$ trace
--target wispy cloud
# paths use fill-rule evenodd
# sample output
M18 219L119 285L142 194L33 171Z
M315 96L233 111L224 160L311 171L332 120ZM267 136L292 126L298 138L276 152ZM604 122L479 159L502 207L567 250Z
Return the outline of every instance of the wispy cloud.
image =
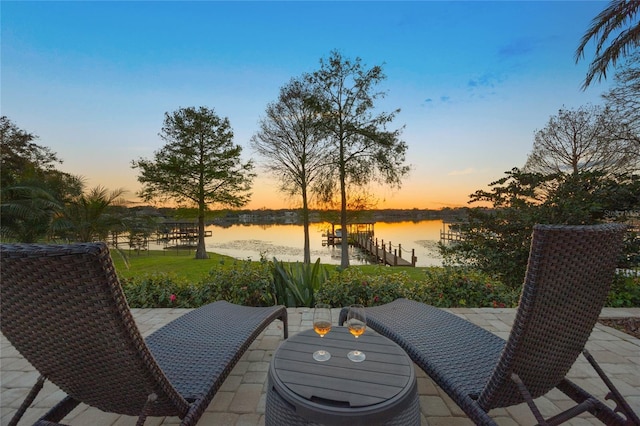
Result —
M480 76L470 79L467 84L470 89L481 88L495 88L496 86L504 81L504 78L494 73L486 73Z
M451 97L447 95L442 95L435 99L431 97L425 98L422 104L422 106L429 106L433 107L451 102Z
M516 57L526 56L535 50L535 48L538 43L537 41L529 38L520 38L514 40L510 43L501 47L498 52L500 58L505 59Z
M465 168L467 169L459 170L454 170L448 173L447 175L450 176L458 176L469 175L475 173L475 169L473 168Z

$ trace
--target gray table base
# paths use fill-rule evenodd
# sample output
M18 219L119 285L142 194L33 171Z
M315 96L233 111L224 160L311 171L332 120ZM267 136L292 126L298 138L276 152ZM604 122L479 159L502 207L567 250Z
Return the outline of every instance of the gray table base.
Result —
M273 386L269 386L267 394L266 405L265 426L320 426L320 424L307 420L296 413L295 408L281 397ZM354 425L364 424L371 426L375 424L389 426L397 426L420 425L420 410L418 393L416 388L410 402L403 411L397 412L390 418L378 417L379 422L372 423L369 419L362 424L357 417L349 420L349 424Z

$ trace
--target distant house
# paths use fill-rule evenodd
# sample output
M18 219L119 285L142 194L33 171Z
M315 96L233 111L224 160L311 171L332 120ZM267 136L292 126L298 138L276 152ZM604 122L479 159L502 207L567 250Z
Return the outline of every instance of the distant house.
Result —
M256 221L257 221L257 215L245 213L238 216L238 221L241 223L252 223Z

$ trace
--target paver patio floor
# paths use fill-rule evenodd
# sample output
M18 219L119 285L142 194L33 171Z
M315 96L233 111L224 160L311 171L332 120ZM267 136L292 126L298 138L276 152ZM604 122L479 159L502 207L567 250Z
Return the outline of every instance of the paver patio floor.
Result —
M282 323L276 320L255 341L231 373L201 419L198 425L233 426L249 426L264 425L268 366L274 352L282 340ZM609 327L597 324L586 346L636 412L640 414L640 340ZM2 425L6 425L40 374L11 346L5 336L0 337L0 419ZM416 368L420 400L422 425L469 425L473 424L459 408L420 369ZM515 315L515 309L481 309L451 309L452 312L506 339ZM122 426L135 424L136 418L107 413L81 404L64 421L71 425ZM183 309L131 309L143 335L146 335L188 311ZM64 397L64 393L51 383L47 383L19 424L24 425L31 424ZM581 355L568 376L588 391L602 399L607 390L586 360ZM517 406L494 410L490 413L499 425L531 425L537 423L524 403ZM559 391L553 391L536 401L543 414L548 417L573 402ZM305 308L288 308L290 335L312 327L312 310ZM600 317L640 317L640 308L618 309L605 308ZM147 418L146 425L171 425L180 423L177 417ZM565 424L571 425L602 424L587 414ZM334 324L337 322L339 309L333 311Z

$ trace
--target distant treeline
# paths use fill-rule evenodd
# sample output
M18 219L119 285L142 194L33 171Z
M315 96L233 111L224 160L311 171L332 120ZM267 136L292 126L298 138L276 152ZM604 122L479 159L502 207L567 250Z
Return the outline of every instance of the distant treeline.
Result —
M420 221L427 220L436 220L457 221L466 216L466 208L445 208L438 210L414 208L416 209L388 209L355 211L349 213L351 223ZM220 210L210 211L206 223L223 226L240 223L251 224L302 224L302 209L258 209L256 210ZM179 221L190 222L195 220L196 214L195 210L178 208L158 208L150 206L130 207L139 215L152 216L168 221ZM310 210L311 221L316 223L320 222L339 223L339 210Z

